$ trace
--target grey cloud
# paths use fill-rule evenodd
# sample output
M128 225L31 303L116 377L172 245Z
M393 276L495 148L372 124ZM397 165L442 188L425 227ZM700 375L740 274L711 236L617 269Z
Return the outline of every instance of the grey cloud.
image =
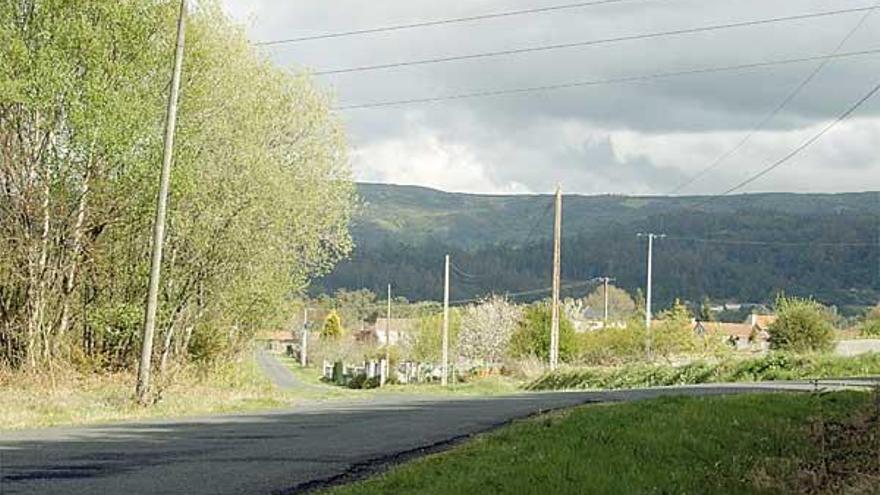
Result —
M560 176L581 192L602 192L595 187L616 188L614 192L662 192L685 173L656 165L649 154L622 164L610 153L611 142L593 141L579 149L564 149L558 136L541 133L538 123L551 131L556 123L574 121L603 131L632 130L655 135L750 130L814 67L816 62L773 68L511 96L344 112L355 146L391 139L401 139L426 130L447 140L466 143L492 167L492 175L521 182L535 190L548 190L548 176ZM832 50L863 14L857 14L678 37L391 70L316 77L335 92L342 103L361 103L587 80L823 54ZM551 43L559 43L728 22L871 5L869 0L741 0L635 0L618 5L350 38L301 43L267 51L280 65L321 70ZM561 3L556 0L441 2L430 0L338 0L264 1L224 0L238 11L251 9L255 17L249 31L255 40L277 39L406 22ZM802 129L834 116L879 80L880 54L833 62L768 128L777 131ZM879 49L880 12L875 13L843 50ZM838 154L828 168L868 162L880 149L874 144ZM868 105L859 116L878 116L880 105ZM536 164L553 168L553 173L535 173Z

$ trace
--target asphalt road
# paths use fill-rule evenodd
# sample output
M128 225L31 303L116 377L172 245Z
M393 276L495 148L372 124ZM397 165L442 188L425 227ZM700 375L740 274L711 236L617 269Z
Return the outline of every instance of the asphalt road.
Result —
M326 402L301 406L290 410L258 414L231 415L197 419L0 433L0 494L255 494L296 493L326 482L375 471L384 465L441 447L447 442L495 427L510 420L544 411L594 402L636 400L666 395L702 395L757 392L786 389L809 390L813 385L805 384L704 386L628 391L527 394L492 398L381 397L365 402Z

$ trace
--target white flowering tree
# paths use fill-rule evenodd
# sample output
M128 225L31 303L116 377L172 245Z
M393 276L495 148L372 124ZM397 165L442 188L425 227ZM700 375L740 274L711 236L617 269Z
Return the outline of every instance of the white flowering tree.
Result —
M519 307L507 301L504 297L492 296L475 305L468 307L463 311L459 339L459 352L462 359L481 366L491 366L502 361L509 346L510 340L522 313Z

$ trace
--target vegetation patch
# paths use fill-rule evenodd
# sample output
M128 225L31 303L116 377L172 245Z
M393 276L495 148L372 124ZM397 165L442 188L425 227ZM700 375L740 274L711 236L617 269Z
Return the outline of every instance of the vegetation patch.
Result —
M876 376L880 374L880 354L871 354L855 357L839 357L827 355L797 355L785 353L773 353L763 357L740 360L730 359L714 363L707 361L699 361L680 366L649 364L631 364L618 367L600 367L563 369L545 374L525 387L530 390L611 389L636 388L710 383L743 382Z
M158 384L160 400L151 407L141 407L132 400L135 378L133 373L125 372L103 374L70 372L50 374L0 373L0 430L103 423L130 420L250 411L289 405L296 398L274 388L257 368L253 360L248 359L207 370L190 367L179 370L174 383Z
M444 453L423 458L366 481L328 491L334 494L379 494L416 493L423 494L476 493L522 494L535 493L573 494L664 493L810 493L836 493L836 486L856 487L861 475L876 472L876 458L869 460L868 441L853 444L854 436L846 433L834 447L822 447L816 436L809 435L818 419L829 425L853 425L871 406L871 395L857 391L825 394L768 394L722 397L680 397L611 405L589 406L519 422ZM837 484L807 485L803 480L807 473L831 459L842 459L836 472L856 474Z

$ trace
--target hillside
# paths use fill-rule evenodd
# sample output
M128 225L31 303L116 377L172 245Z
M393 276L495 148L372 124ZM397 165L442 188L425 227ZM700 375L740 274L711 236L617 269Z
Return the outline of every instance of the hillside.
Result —
M606 275L617 278L619 284L633 291L644 284L644 245L635 234L646 230L670 235L656 246L656 290L661 304L677 297L695 300L703 299L769 302L777 291L814 296L839 306L872 304L877 301L880 258L875 244L880 227L880 193L817 194L793 194L774 193L733 196L708 202L701 197L564 196L563 275L569 283ZM552 197L548 195L495 196L448 193L420 187L362 184L358 186L363 205L352 229L357 246L354 256L317 284L316 290L366 287L378 292L390 281L397 287L397 293L410 299L439 299L442 256L449 251L461 272L453 285L454 299L475 297L491 291L514 292L549 286L549 271Z

